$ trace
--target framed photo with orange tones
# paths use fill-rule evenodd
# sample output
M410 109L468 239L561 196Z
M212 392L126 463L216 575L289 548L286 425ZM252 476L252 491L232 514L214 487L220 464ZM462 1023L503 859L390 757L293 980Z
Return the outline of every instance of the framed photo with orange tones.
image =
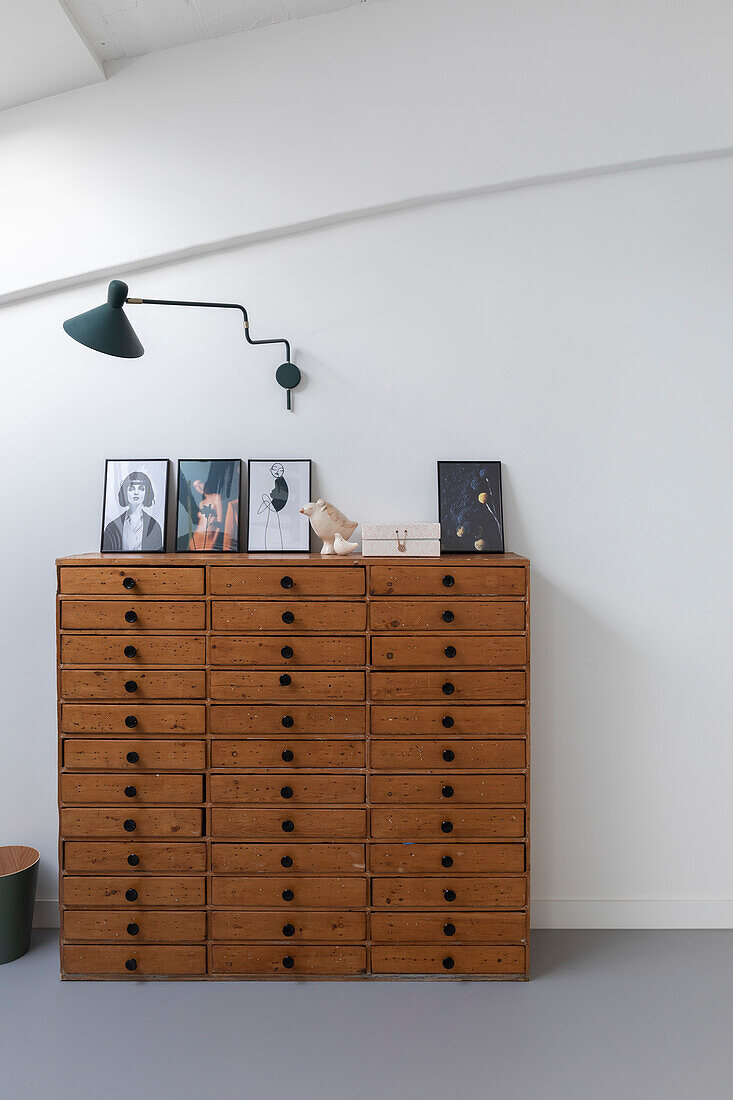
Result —
M441 551L445 553L504 553L504 528L502 498L501 461L438 461L438 503L441 528Z
M237 552L239 548L239 528L241 469L241 459L190 459L179 460L176 520L176 549L180 552Z

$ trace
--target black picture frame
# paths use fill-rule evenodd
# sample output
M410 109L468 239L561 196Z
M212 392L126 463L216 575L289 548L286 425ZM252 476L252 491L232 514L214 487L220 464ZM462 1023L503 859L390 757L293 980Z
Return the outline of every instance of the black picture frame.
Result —
M441 553L504 553L505 544L503 511L501 462L497 460L483 461L442 460L437 463L438 497L438 510L441 527Z
M170 477L170 461L166 458L146 459L106 458L102 505L102 521L100 539L100 552L113 554L140 553L150 554L166 552L168 528L168 512ZM114 464L125 464L130 468L118 488L118 503L121 507L123 502L119 497L130 474L138 471L144 474L150 481L150 476L145 468L162 463L163 489L162 512L158 503L156 510L159 520L150 512L146 512L161 529L161 545L157 548L141 545L140 549L122 549L122 529L117 523L124 513L109 519L107 513L107 495L109 483L110 466ZM143 542L149 541L150 535L149 525L144 525L143 534ZM151 483L153 493L160 487ZM151 506L143 503L143 511ZM154 503L159 502L156 495Z
M311 500L312 484L312 460L299 458L269 459L247 459L247 551L253 553L310 553L312 542L312 534L309 519L304 517L302 545L292 545L295 540L291 540L289 545L281 545L277 544L270 547L254 546L252 542L259 541L253 538L252 510L253 506L252 493L258 491L258 480L252 476L252 465L272 466L285 463L301 465L307 467L307 499L302 502L307 503Z
M178 460L176 501L175 548L178 553L239 553L241 545L241 504L242 460L238 458L216 459L189 458ZM192 509L195 505L198 516L200 509L193 492L199 492L182 468L188 464L195 464L201 467L195 480L203 481L202 502L207 494L207 487L213 478L217 485L217 492L208 491L211 496L221 496L222 480L225 473L224 467L231 466L231 489L236 488L236 498L230 491L226 495L226 503L220 510L220 514L215 511L211 512L211 528L207 525L200 545L196 546L196 539L200 532L195 532L191 525ZM184 515L190 517L187 530L181 530L182 506ZM182 491L187 492L186 501L182 505ZM236 536L232 531L232 522L236 527ZM182 486L182 478L186 478L186 486ZM216 509L216 505L212 503L207 506Z

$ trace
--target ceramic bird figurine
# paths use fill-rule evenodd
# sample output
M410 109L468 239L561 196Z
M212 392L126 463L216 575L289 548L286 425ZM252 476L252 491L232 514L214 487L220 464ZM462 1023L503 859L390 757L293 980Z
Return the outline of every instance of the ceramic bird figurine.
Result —
M347 541L337 532L334 538L333 544L334 550L337 555L345 556L351 553L357 548L358 544L357 542L351 542Z
M300 509L301 513L309 517L310 523L314 531L323 541L322 554L334 554L334 538L339 533L345 541L349 538L357 527L357 523L350 521L334 505L320 498L315 502L310 502Z

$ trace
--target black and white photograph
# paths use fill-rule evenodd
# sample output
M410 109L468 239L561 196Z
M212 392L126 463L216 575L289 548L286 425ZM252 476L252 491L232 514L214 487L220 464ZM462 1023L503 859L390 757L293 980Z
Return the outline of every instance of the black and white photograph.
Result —
M101 546L101 552L163 552L165 548L167 492L168 488L168 460L117 459L106 461Z
M475 462L471 461L438 461L438 497L442 552L504 553L504 536L500 461Z
M277 552L290 551L308 551L310 547L310 526L308 518L299 511L311 498L311 460L266 459L248 461L248 550Z
M239 548L239 527L241 459L190 459L179 461L176 518L176 549L183 552L202 551L213 552L222 551L237 552Z

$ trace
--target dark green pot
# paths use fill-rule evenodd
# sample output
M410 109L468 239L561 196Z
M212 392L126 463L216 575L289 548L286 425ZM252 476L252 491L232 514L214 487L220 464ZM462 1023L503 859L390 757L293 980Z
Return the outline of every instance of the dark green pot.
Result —
M10 962L24 955L29 950L33 917L40 855L35 849L27 847L0 847L0 964Z

